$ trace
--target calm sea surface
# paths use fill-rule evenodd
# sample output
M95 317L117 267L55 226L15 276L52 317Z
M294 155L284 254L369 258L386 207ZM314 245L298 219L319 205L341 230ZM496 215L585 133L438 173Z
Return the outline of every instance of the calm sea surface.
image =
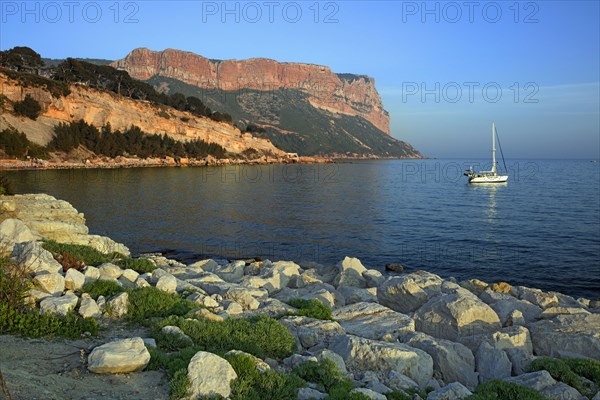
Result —
M461 171L470 165L462 160L390 160L324 165L289 165L101 170L21 171L8 173L17 192L45 192L70 202L86 216L91 232L109 236L128 245L134 253L168 250L188 259L210 256L233 258L261 256L275 260L286 259L334 264L346 255L360 258L367 267L383 270L386 263L399 262L412 269L425 269L446 277L477 278L490 282L499 280L559 291L577 296L600 297L600 164L587 161L508 160L510 182L504 185L468 185ZM474 163L476 169L486 166Z

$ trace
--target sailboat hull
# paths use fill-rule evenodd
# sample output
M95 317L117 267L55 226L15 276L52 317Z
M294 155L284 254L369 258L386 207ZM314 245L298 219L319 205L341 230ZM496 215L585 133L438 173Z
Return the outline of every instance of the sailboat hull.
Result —
M469 178L469 183L503 183L508 181L508 175L490 175L488 176L474 176Z

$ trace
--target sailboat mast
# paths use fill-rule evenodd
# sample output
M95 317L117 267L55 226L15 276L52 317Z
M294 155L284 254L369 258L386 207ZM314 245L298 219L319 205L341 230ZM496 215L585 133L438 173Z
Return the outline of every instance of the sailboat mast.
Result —
M495 124L493 121L492 130L492 168L491 170L494 175L496 174L496 157L495 138Z

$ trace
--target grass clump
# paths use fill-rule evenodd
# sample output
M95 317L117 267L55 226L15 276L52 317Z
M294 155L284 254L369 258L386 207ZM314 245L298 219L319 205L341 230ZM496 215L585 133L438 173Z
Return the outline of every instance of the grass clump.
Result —
M548 399L535 390L521 385L497 379L483 383L477 387L473 395L466 398L469 400L501 400L505 399L516 400L548 400Z
M575 359L565 360L545 357L532 361L528 368L529 372L545 370L555 379L564 383L576 389L585 396L590 397L594 396L595 390L584 383L579 374L597 383L599 382L594 380L594 377L600 381L600 362L590 360L586 362L588 360L579 360ZM574 367L577 372L572 369L570 365ZM596 374L593 373L595 369Z
M72 312L63 317L46 314L42 314L36 309L17 309L9 307L7 304L0 304L0 334L18 334L30 337L55 336L76 339L86 332L97 335L98 331L98 325L96 320L92 318L83 319L78 317Z
M129 293L129 310L127 315L130 320L137 322L142 322L150 318L184 315L194 308L198 308L196 304L188 300L182 298L175 294L168 293L160 290L154 287L143 287L145 288L135 289Z
M29 274L27 270L24 266L20 266L15 262L5 257L0 257L0 303L8 306L9 308L14 309L23 308L27 292L31 285L29 278Z
M115 282L106 280L98 280L94 281L85 283L81 290L82 293L88 293L95 300L97 300L99 296L103 296L108 299L124 291L124 290L120 285Z
M51 252L56 257L60 254L67 254L77 259L82 261L87 265L96 266L107 262L111 262L118 258L124 258L126 257L118 253L105 254L89 246L81 245L59 243L55 241L49 240L43 242L43 248Z
M155 264L151 260L143 258L138 258L134 259L130 258L125 259L117 260L116 264L123 269L131 269L141 274L151 272L157 268Z
M188 398L190 394L190 384L189 379L187 373L187 368L183 368L176 371L172 378L170 382L170 394L169 399L174 400L185 398Z
M295 349L295 340L286 328L275 319L264 316L257 316L248 318L230 319L221 322L208 320L203 318L195 320L174 316L170 316L159 323L159 328L169 325L177 326L193 340L194 344L200 346L207 351L217 353L223 353L234 349L246 352L263 359L268 357L281 359L291 355Z
M591 359L579 359L572 358L568 359L561 359L573 372L590 380L600 387L600 361L595 360Z
M316 299L305 300L305 299L296 298L288 301L289 305L298 309L293 315L303 316L317 319L326 320L332 320L332 313L331 309L320 301Z
M303 363L292 371L293 373L306 381L316 383L319 389L328 393L331 400L339 400L348 399L359 400L367 397L359 393L349 394L354 387L352 381L340 371L332 360L325 359L319 362L310 361Z
M232 366L238 376L238 378L231 383L231 391L230 400L263 400L267 399L288 400L295 400L297 397L297 392L299 388L306 386L306 384L301 378L294 374L288 374L280 373L270 370L261 373L258 369L254 360L252 357L244 354L233 354L225 357Z

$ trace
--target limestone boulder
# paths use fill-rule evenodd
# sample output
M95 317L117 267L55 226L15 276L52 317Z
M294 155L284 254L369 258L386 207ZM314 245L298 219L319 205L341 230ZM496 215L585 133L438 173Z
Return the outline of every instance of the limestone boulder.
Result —
M42 272L34 277L32 282L35 288L52 295L61 295L65 288L65 278L61 274L57 273Z
M169 274L165 274L159 278L156 284L156 288L162 291L169 293L176 293L177 287L177 280L173 275Z
M129 309L129 296L127 292L119 293L107 301L107 308L109 312L109 317L118 319L124 317L127 313Z
M305 317L297 317L292 316L282 318L279 320L297 340L299 348L308 350L316 347L323 348L329 347L333 341L335 341L337 336L345 335L345 331L339 323L335 321L328 321Z
M438 276L427 272L419 271L407 275L387 278L379 287L377 294L379 303L396 311L403 313L410 313L415 311L427 302L431 296L441 292L442 279Z
M190 361L188 365L188 377L190 384L191 399L195 399L219 395L227 398L231 393L230 383L237 378L237 374L227 360L214 354L202 351L198 351Z
M519 299L528 301L533 304L537 305L543 309L553 306L558 305L559 300L556 295L551 293L545 292L539 289L525 287L523 286L519 286L514 288L517 294Z
M427 400L460 400L465 399L472 395L472 392L464 386L458 382L452 382L444 387L433 391L428 394Z
M350 395L357 394L359 394L371 400L387 400L387 397L384 395L367 388L355 388L350 391Z
M501 379L511 376L512 364L506 353L499 349L495 348L487 342L482 342L475 353L476 369L479 374L479 379L480 383L495 379Z
M412 318L404 314L392 310L386 307L376 303L356 303L335 310L332 314L333 319L338 322L346 332L353 335L370 339L380 340L387 338L393 341L397 340L398 336L405 333L415 331L415 325Z
M345 286L341 285L343 286L338 286L337 291L343 296L344 300L344 304L348 305L357 303L362 302L377 302L377 288L360 288L353 286Z
M531 336L534 354L539 356L562 357L592 358L596 360L600 360L600 314L574 314L572 315L560 315L550 320L542 320L528 325Z
M407 376L424 388L433 376L433 360L426 352L401 343L394 343L372 340L349 335L338 336L337 340L329 348L344 358L347 369L351 372L358 373L365 371L374 371L382 381L385 385L391 371Z
M12 218L8 218L0 223L0 254L10 255L12 253L14 245L18 243L33 241L40 239L39 235L33 233L25 223L18 219Z
M121 268L118 266L114 264L110 263L102 263L98 268L100 276L100 277L104 276L106 278L110 278L105 280L113 279L117 279L121 276L123 272Z
M94 348L88 358L88 371L100 374L112 374L127 373L141 371L146 367L150 360L150 354L146 348L141 337L118 340Z
M43 299L40 303L40 312L43 314L52 314L56 315L63 316L67 315L70 311L74 310L77 305L79 300L77 296L73 294L67 294L60 297L56 297L50 296Z
M420 349L430 355L433 361L433 368L439 375L444 382L459 382L470 390L474 390L478 383L478 375L475 371L475 359L471 350L462 344L443 339L437 339L423 333L416 332L405 335L402 339L402 341L412 347Z
M362 275L366 282L367 287L370 288L375 288L377 287L384 282L386 278L384 277L380 271L372 269L368 269L362 273Z
M101 316L101 311L97 304L95 300L90 297L82 297L80 302L79 313L81 317L86 318L97 318Z
M224 299L231 300L237 302L241 306L243 310L255 310L259 308L260 302L252 295L253 291L243 288L234 287L227 290L223 296Z
M79 271L73 268L67 270L65 277L65 289L76 291L83 287L85 280L85 275Z
M434 297L422 306L415 312L414 317L417 331L421 331L435 337L444 339L455 340L462 336L470 335L498 330L501 326L498 315L486 304L473 295L466 295L458 294L443 294Z
M62 265L57 262L49 251L45 250L39 242L30 241L28 242L18 243L14 245L11 257L16 260L18 264L25 267L30 271L34 273L46 272L57 273L62 270Z

